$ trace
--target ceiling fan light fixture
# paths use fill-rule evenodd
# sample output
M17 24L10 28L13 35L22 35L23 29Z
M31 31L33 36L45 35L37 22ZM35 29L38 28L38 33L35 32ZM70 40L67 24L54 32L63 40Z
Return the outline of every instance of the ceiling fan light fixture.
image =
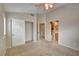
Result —
M47 3L43 3L41 4L42 3L38 4L35 6L39 8L47 11L52 9L54 6L53 4Z
M49 7L52 8L54 6L50 4Z
M48 4L45 4L45 9L48 10Z

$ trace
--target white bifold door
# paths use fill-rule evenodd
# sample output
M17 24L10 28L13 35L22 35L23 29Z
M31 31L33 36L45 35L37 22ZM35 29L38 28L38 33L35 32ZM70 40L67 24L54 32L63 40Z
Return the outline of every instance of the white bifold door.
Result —
M13 47L16 46L20 45L25 44L25 21L22 19L12 19L12 45Z

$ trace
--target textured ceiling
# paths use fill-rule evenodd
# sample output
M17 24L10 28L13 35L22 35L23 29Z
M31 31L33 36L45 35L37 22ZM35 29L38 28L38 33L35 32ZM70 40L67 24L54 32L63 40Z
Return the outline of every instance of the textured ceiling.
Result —
M31 13L41 13L50 12L50 11L46 11L40 8L35 7L35 5L40 4L38 3L4 3L3 5L4 9L8 12L18 12ZM55 9L56 9L66 4L64 3L56 3L55 2L54 7L51 11L52 11Z

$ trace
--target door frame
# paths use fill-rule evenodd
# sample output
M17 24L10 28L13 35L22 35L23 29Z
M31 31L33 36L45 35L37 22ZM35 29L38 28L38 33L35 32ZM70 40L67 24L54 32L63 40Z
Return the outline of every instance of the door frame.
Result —
M39 24L39 40L40 38L40 33L41 25L43 24L44 26L44 41L45 39L45 23L40 23Z

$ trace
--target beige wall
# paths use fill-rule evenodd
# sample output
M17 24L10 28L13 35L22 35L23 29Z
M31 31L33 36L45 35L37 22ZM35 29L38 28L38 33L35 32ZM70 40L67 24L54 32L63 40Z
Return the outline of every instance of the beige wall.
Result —
M3 8L1 4L0 5L0 55L5 55L6 51L6 39L4 35L4 23L5 13Z
M51 37L50 24L50 20L51 22L54 18L55 19L59 20L60 25L59 23L60 28L59 26L60 35L59 44L69 47L74 49L79 50L79 4L68 4L58 9L53 12L49 12L51 13L47 14L46 27L46 31L47 35L46 33L46 39L51 41Z

